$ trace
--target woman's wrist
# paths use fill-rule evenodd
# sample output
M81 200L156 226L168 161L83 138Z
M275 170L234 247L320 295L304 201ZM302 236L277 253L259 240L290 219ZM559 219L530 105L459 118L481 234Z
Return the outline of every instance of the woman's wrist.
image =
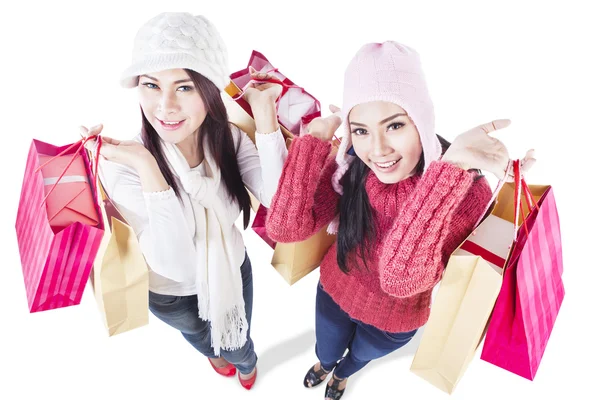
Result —
M168 190L169 186L161 172L156 160L149 152L148 155L140 159L136 164L136 170L138 173L142 186L144 192L158 192Z
M130 165L140 174L142 170L146 170L152 168L153 164L157 164L155 157L146 149L142 154L137 154L133 157L131 157L131 161Z
M275 104L273 101L258 101L251 104L252 112L254 117L256 128L257 133L262 134L266 134L275 132L279 127L277 116L277 112Z
M323 134L318 132L310 132L308 135L312 136L325 142L330 142L332 138L327 137L327 134Z
M455 157L447 153L442 157L441 161L450 163L464 170L469 170L473 168L468 164L468 163L463 160L460 159L460 157Z

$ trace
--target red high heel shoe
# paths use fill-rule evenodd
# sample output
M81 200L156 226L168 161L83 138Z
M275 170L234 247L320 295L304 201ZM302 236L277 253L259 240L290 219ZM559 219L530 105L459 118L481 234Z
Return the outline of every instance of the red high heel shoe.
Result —
M257 377L258 371L256 368L255 371L254 375L250 378L246 380L242 378L239 372L238 373L238 377L239 381L241 384L245 389L250 390L253 386L255 382Z
M231 377L235 375L236 373L236 368L230 363L229 363L224 367L216 367L212 362L210 358L209 357L209 362L215 371L220 375L227 377Z

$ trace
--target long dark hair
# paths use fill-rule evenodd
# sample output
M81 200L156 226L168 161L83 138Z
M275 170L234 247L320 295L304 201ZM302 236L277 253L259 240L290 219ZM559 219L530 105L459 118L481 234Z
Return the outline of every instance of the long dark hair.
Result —
M356 156L341 180L343 191L339 204L339 226L337 240L337 260L340 270L347 274L353 267L360 269L359 260L368 270L368 262L371 258L373 249L372 245L376 238L373 213L366 189L365 182L370 168ZM415 175L422 175L424 171L425 160L422 154L415 170ZM442 155L450 146L450 142L438 135L437 136L442 148Z
M198 138L200 152L210 151L221 173L221 177L231 200L237 201L244 214L244 230L248 226L250 218L250 211L251 203L249 195L242 180L236 154L236 148L234 144L230 125L229 125L227 112L218 88L209 80L197 72L186 69L186 71L199 93L207 111L207 115L200 127ZM168 184L172 187L179 199L181 199L181 189L177 183L165 155L162 150L160 137L142 112L142 136L145 146L155 158L160 170ZM206 135L209 149L203 149L202 144Z

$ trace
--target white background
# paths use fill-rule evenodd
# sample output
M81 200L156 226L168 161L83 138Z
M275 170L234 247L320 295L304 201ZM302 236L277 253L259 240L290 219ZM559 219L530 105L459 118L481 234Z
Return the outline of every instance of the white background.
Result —
M0 13L1 67L0 82L2 200L0 232L2 251L0 290L0 398L11 399L252 399L320 399L324 388L303 389L303 375L314 362L314 300L318 270L290 288L270 265L271 249L250 230L243 233L254 268L255 288L253 334L259 359L259 379L253 391L247 392L235 381L216 376L206 361L174 330L152 317L149 326L111 338L106 336L89 285L79 306L33 314L28 311L14 226L26 157L32 138L63 145L78 140L78 125L105 124L105 135L123 139L134 136L141 122L135 92L119 88L118 76L129 63L134 34L143 23L161 11L186 11L205 15L216 24L229 48L231 72L245 67L253 48L264 53L281 71L326 104L341 104L343 74L346 64L363 43L393 39L410 45L420 52L436 110L437 133L451 139L464 130L496 118L511 118L514 124L498 134L516 159L534 146L539 161L528 177L529 183L553 185L562 222L566 297L538 374L533 383L484 362L476 356L452 397L456 399L524 399L578 396L589 390L585 398L597 397L598 361L598 330L592 327L598 317L598 241L597 186L599 83L598 41L600 33L592 1L449 2L356 0L355 5L329 1L259 2L146 0L137 2L3 2ZM448 396L408 371L420 334L408 347L372 364L350 379L346 399L386 398L395 399L444 399Z

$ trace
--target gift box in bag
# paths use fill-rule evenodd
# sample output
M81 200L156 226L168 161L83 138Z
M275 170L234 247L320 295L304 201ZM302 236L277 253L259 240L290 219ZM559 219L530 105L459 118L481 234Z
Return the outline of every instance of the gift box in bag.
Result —
M508 213L515 209L523 209L523 202L531 212L524 218L506 268L502 287L493 311L481 356L482 359L529 380L533 380L537 372L559 312L566 292L562 280L563 264L559 217L553 189L548 185L527 186L523 181L523 195L515 198L514 203L504 211Z
M99 217L100 213L95 189L89 182L96 182L90 166L89 159L83 147L83 142L78 142L68 146L58 147L34 139L29 150L15 226L30 313L75 305L79 304L104 232L104 226Z

